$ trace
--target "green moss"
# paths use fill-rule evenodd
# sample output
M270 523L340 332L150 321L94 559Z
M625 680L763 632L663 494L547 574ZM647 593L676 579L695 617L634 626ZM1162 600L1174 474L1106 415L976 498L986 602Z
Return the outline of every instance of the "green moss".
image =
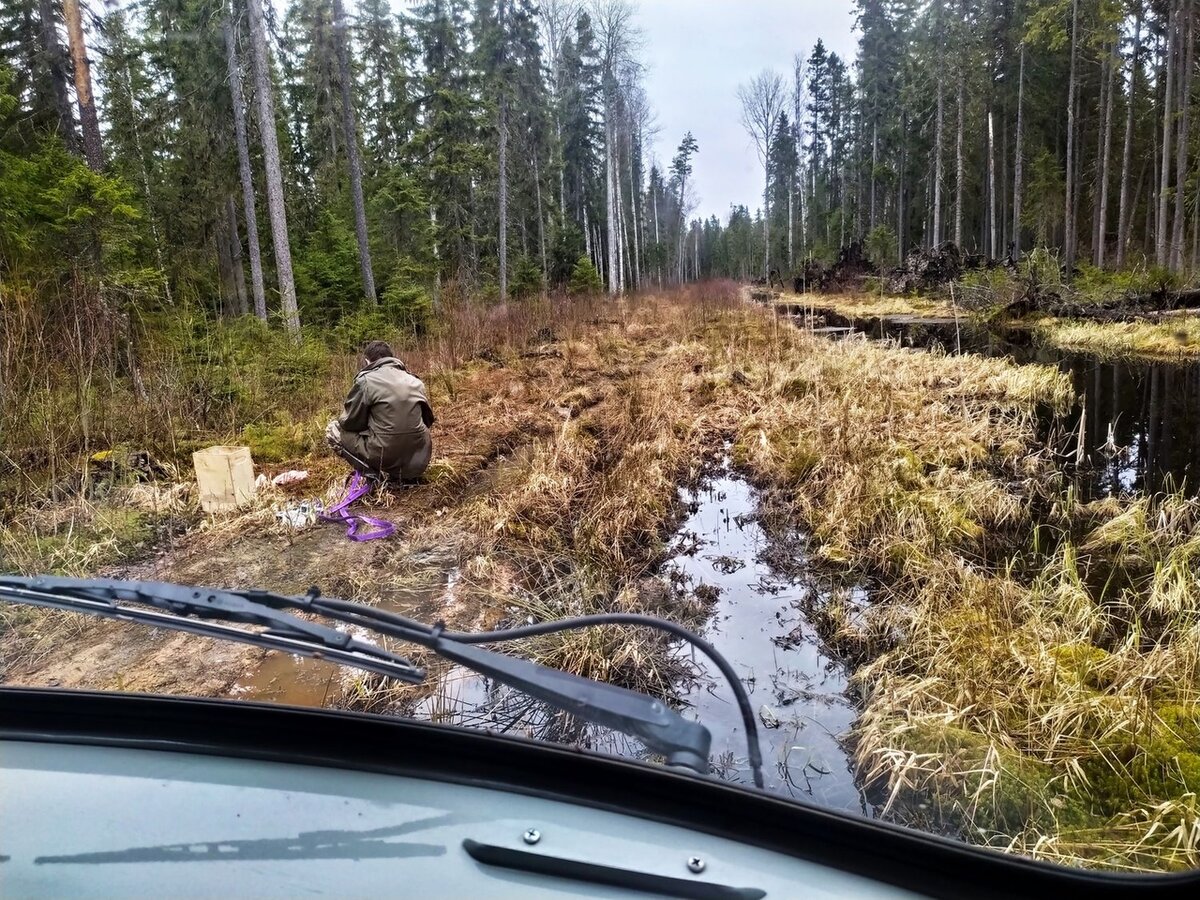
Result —
M792 446L787 454L784 466L786 478L791 482L797 482L810 475L822 459L822 455L812 448L798 442L796 445Z
M961 773L962 789L944 797L935 796L932 801L945 820L960 827L969 826L1014 833L1032 825L1048 825L1069 811L1069 802L1053 789L1054 772L1049 765L1019 752L994 745L986 736L962 727L922 724L904 733L903 748L918 754L931 754L949 771ZM922 800L919 794L911 799Z
M257 462L278 463L292 461L313 452L319 446L320 438L314 427L308 423L288 423L253 423L243 428L242 439L250 448L253 459Z
M1102 649L1088 643L1074 642L1053 647L1049 651L1063 673L1071 675L1082 685L1101 691L1111 685L1111 681L1103 671L1104 665L1110 658L1110 654Z
M1113 816L1126 811L1132 806L1144 806L1177 798L1186 793L1200 793L1200 712L1195 707L1167 706L1157 710L1157 720L1145 733L1129 736L1122 742L1111 742L1100 753L1081 762L1090 784L1090 793L1098 808Z

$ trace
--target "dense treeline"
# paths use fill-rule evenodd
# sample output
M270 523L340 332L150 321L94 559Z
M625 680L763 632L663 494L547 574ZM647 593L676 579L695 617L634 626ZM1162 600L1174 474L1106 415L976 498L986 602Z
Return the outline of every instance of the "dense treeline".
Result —
M517 298L550 288L625 290L695 276L696 262L685 243L695 141L688 135L668 169L654 163L647 147L656 126L642 83L641 42L629 0L424 0L395 13L387 0L293 0L282 6L255 0L144 0L83 6L76 0L10 0L0 12L0 273L7 290L61 329L86 313L132 346L132 321L183 309L277 321L293 332L303 325L328 326L365 314L425 326L446 300L463 296Z
M851 241L862 241L878 262L893 262L915 248L952 240L969 251L997 259L1043 245L1054 249L1069 269L1084 264L1113 268L1140 262L1182 273L1195 269L1200 251L1200 159L1194 132L1196 46L1200 14L1196 0L857 0L858 59L844 60L818 40L809 54L797 54L792 73L765 72L741 89L746 126L762 149L766 187L755 212L737 207L727 227L714 219L697 224L701 271L744 276L761 273L769 251L770 266L788 272L810 257L827 259ZM770 139L761 145L764 122Z

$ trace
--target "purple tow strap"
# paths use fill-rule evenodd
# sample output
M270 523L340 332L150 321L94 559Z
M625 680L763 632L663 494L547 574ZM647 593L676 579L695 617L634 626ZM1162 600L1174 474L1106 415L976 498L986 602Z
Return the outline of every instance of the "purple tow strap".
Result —
M348 508L370 492L370 483L356 470L343 498L320 515L322 521L343 523L347 525L347 538L359 542L389 537L396 532L396 524L359 513L350 513ZM360 525L365 525L371 530L364 532L359 531Z

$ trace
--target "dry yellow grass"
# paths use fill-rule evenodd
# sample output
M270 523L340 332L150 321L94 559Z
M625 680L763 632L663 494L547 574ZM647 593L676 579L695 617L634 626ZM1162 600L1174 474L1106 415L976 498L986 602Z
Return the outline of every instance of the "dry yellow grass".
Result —
M955 309L950 305L928 297L883 295L870 293L852 294L825 294L782 292L775 303L776 307L791 309L798 307L829 309L847 318L872 318L903 315L941 318L955 316Z
M1035 325L1035 334L1041 343L1063 350L1091 353L1103 358L1118 358L1136 356L1165 360L1192 360L1200 358L1200 317L1186 316L1155 322L1085 322L1052 318L1041 320Z

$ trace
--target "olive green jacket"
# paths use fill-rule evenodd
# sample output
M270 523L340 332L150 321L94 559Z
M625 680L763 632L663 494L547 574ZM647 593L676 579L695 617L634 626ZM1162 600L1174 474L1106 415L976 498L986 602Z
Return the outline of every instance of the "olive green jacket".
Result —
M369 365L358 374L345 404L345 411L339 419L341 445L350 454L371 469L397 478L412 479L421 476L430 462L432 451L430 428L435 421L425 385L408 371L401 361L393 357L385 357Z

